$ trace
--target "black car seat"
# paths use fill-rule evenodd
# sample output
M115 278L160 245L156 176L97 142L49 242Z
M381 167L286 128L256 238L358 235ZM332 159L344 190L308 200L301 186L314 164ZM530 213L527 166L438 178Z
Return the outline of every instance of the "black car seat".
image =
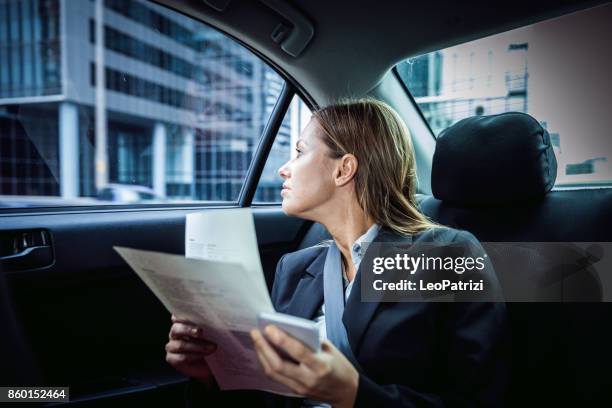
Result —
M598 188L564 191L551 191L556 178L556 162L548 133L533 117L520 113L505 113L500 115L475 117L462 120L440 134L433 159L432 180L433 196L421 197L421 209L428 217L442 224L472 232L482 242L612 242L612 188ZM612 308L610 303L573 302L507 303L512 335L512 370L507 406L611 406L612 365ZM583 282L591 293L589 300L602 296L601 286L587 275Z

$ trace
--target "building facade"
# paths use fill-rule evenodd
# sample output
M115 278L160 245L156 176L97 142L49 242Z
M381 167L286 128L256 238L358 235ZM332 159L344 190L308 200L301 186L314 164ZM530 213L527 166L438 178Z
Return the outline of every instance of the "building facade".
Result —
M0 0L0 195L59 196L66 198L95 197L105 184L148 186L157 197L178 200L236 201L260 137L284 84L281 77L250 51L226 36L200 22L144 0ZM275 142L272 160L281 163L290 157L291 128L300 128L301 116L288 113ZM266 171L254 199L258 201L278 201L279 179L275 172ZM104 87L96 87L101 72ZM105 127L95 127L101 116ZM103 31L102 45L95 37ZM96 47L103 47L103 52L97 53ZM97 71L97 63L105 68ZM302 107L292 104L294 110Z

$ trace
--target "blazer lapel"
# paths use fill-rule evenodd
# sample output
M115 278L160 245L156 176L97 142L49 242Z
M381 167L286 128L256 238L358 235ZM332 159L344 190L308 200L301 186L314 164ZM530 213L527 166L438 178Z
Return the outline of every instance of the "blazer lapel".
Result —
M314 260L306 269L303 275L297 285L292 299L286 313L308 319L313 319L316 311L322 304L323 300L323 269L328 248L324 248Z
M354 279L355 279L352 289L346 304L343 316L343 322L347 331L348 339L354 354L357 355L363 335L370 321L374 315L380 303L378 302L361 302L361 276L363 263L361 263ZM382 227L377 236L373 241L374 243L387 242L393 242L412 243L412 235L402 236L390 230Z
M303 274L294 291L294 295L287 309L286 313L308 319L313 319L316 311L323 303L323 271L328 248L324 248L306 269ZM343 316L343 322L346 328L351 348L356 356L362 337L380 302L361 302L361 264L356 275L351 293L346 304ZM378 243L383 242L393 242L412 243L412 236L401 236L388 229L383 227L372 242Z

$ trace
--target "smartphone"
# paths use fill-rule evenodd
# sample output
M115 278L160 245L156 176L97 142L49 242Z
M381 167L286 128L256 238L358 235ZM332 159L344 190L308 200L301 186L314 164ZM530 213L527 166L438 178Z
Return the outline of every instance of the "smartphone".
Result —
M286 314L273 312L274 313L263 312L258 315L258 327L262 332L266 326L272 324L303 343L314 352L320 351L320 342L319 331L316 325L313 321L298 317ZM275 347L279 353L283 358L295 361L283 350Z

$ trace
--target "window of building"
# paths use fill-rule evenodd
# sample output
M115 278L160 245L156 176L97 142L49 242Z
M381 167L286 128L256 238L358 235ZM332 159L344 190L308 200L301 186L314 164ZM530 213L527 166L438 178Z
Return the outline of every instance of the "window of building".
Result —
M488 115L511 111L525 112L539 120L551 136L558 163L557 186L612 185L612 152L607 121L612 103L612 94L609 89L609 73L612 69L612 50L607 42L610 34L608 21L612 13L612 5L606 5L579 12L405 60L396 66L397 73L411 93L436 136L447 127L464 118L475 115Z
M103 0L103 18L97 21L96 1L67 0L68 6L60 9L60 0L0 0L0 170L0 207L150 203L237 202L249 165L285 81L258 57L225 35L198 21L151 2L140 0ZM101 58L97 54L97 30L102 27L104 48ZM103 66L102 78L98 77L97 66Z

